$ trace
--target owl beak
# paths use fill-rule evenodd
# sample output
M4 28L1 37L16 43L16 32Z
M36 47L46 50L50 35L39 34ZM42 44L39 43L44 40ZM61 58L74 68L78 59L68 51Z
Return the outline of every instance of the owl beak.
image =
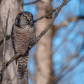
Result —
M33 26L34 26L34 22L32 21L30 21L30 25Z

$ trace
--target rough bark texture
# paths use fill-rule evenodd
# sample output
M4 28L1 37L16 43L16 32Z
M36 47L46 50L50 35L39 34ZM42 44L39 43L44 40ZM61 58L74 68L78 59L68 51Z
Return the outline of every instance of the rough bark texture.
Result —
M1 22L0 25L0 39L3 38L2 27L4 29L6 28L6 23L8 12L9 8L10 10L10 11L8 23L7 31L7 35L10 35L11 33L12 26L15 20L15 18L18 13L23 11L22 5L21 5L23 2L23 0L2 0L0 4L0 15L1 17L0 21L2 22L2 26L1 28ZM17 74L18 74L17 71L17 67L15 62L12 62L5 71L4 74L4 78L2 82L3 84L23 84L23 83L26 84L27 84L28 80L27 82L27 78L26 76L26 80L25 78L22 82L21 80L22 83L18 83L20 82L19 81ZM5 60L7 60L7 61L13 56L14 56L12 45L11 39L7 41L6 44L6 53ZM2 59L3 48L2 50L3 47L1 47L2 45L0 47L0 55ZM0 67L1 69L2 60L1 58L0 61Z
M51 27L48 31L41 39L38 43L36 47L35 62L36 71L35 76L35 84L46 84L51 81L52 69L52 45L53 31ZM51 11L52 7L51 6L51 0L41 0L45 3L38 2L36 6L37 8L37 18L38 18L44 15L50 11ZM36 25L36 32L37 36L40 32L44 31L43 30L47 25L50 21L49 19L47 20L48 19L43 19L39 21L38 21Z

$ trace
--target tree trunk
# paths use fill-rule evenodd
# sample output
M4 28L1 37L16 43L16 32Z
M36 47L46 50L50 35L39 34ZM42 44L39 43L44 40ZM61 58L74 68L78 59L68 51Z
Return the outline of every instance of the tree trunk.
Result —
M36 71L35 76L35 84L46 84L51 81L52 73L52 45L53 31L51 27L48 31L41 39L38 43L36 47L35 62ZM38 2L36 6L37 8L37 18L38 18L44 15L50 11L52 10L51 4L51 0L41 0L45 3ZM40 32L44 31L43 30L47 25L50 21L49 19L47 20L48 19L43 19L39 21L38 21L36 25L36 32L37 36Z
M23 11L23 7L22 6L23 0L2 0L0 4L0 15L1 19L0 20L2 23L2 28L1 27L1 22L0 25L0 31L1 29L0 34L0 39L4 37L3 36L2 29L3 28L4 31L6 27L7 16L8 14L8 10L10 10L9 19L8 20L7 35L10 35L11 33L12 26L14 23L16 17L18 13ZM16 61L12 62L4 72L4 77L2 83L5 84L10 84L8 83L13 84L24 84L22 83L20 83L19 83L19 79L17 73L18 75L17 71L17 67L15 62ZM10 58L14 56L12 45L11 39L7 41L6 42L6 54L5 59L6 61L10 60ZM2 59L2 56L3 51L2 48L4 47L1 47L2 45L0 47L0 55ZM22 82L24 82L24 83L25 84L27 84L28 81L26 76L25 82L24 79ZM1 68L2 60L1 58L0 60L0 66Z

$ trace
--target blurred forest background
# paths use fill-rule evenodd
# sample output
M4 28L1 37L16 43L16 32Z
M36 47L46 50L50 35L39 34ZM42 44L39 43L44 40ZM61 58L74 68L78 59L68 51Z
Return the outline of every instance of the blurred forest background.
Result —
M29 53L28 66L28 80L29 84L84 84L84 42L84 0L70 0L61 10L59 13L52 26L48 31L41 39L36 46L35 46L31 49ZM9 18L7 31L7 35L10 35L11 33L11 29L14 22L16 16L19 12L23 11L27 11L32 13L34 17L34 20L46 14L54 9L59 6L60 6L63 0L23 0L25 1L19 0L0 0L0 22L1 20L0 27L0 39L4 38L3 37L2 32L5 28L6 20L9 8L10 8L10 13ZM19 84L18 81L16 66L15 62L12 62L8 67L4 73L4 78L2 83L5 84ZM47 19L45 18L35 23L36 31L36 36L38 36L48 24L51 20L52 19ZM6 47L6 58L4 59L9 60L13 55L13 51L11 41L11 39L6 42L7 46ZM2 56L3 50L3 45L1 45L0 48L0 56ZM2 59L0 59L0 67L2 63ZM24 84L26 84L25 81ZM22 84L24 83L19 83ZM1 66L0 68L1 70Z

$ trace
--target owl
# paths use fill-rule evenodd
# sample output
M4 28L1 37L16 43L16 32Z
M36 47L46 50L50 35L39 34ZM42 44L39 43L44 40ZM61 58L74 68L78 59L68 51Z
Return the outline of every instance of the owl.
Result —
M16 54L20 54L20 55L16 60L17 68L20 80L21 78L21 81L24 77L27 70L27 65L28 57L28 53L30 49L30 47L34 45L36 42L36 33L34 24L33 19L33 15L29 12L22 12L18 14L15 20L15 22L12 28L11 36L12 40L13 47L15 55Z

